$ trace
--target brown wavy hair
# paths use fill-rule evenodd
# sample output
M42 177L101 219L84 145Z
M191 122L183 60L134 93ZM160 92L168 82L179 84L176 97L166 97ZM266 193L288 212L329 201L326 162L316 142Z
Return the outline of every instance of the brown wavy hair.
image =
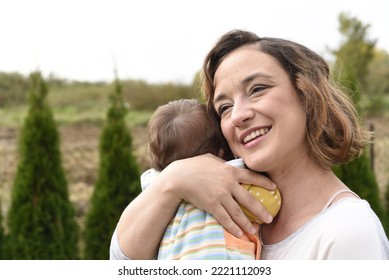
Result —
M335 164L346 163L359 156L369 142L371 137L369 132L361 123L355 108L345 89L341 89L331 78L328 65L322 57L306 47L297 43L279 38L259 37L251 32L240 30L233 30L223 35L207 55L203 65L203 92L207 105L207 112L220 127L220 118L215 110L213 101L214 97L214 78L216 70L226 55L239 48L246 45L256 45L259 51L274 57L288 74L293 85L305 109L306 115L306 139L308 144L309 154L319 165L325 168L330 168Z

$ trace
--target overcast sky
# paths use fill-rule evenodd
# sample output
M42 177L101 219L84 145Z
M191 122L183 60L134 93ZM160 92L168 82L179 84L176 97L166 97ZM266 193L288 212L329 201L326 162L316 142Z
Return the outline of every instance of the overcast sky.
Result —
M338 16L342 11L356 17L365 24L370 24L369 37L378 40L377 47L389 50L389 8L385 0L256 0L60 0L0 0L0 71L12 72L16 71L26 75L39 68L45 75L52 73L59 77L72 80L95 81L102 80L111 81L114 75L113 70L116 65L120 79L141 79L152 83L169 82L189 83L200 68L207 52L223 33L235 28L250 30L261 36L281 37L299 42L325 56L327 47L334 48L339 46Z

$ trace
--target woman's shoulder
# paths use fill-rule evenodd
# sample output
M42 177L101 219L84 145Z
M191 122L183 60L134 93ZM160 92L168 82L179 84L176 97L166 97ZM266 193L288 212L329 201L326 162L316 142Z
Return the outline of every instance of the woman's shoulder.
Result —
M347 197L336 201L294 233L279 243L263 246L264 258L293 259L389 259L389 243L381 224L378 218L371 209L369 203L364 200L351 197Z
M349 198L345 198L336 202L321 213L316 219L315 223L321 230L322 234L328 238L336 240L342 240L345 244L350 243L358 242L358 243L366 241L379 243L383 236L386 237L381 222L375 212L371 208L368 202L362 199Z
M379 251L387 259L388 253L389 243L379 219L366 200L351 198L345 198L336 202L321 213L317 218L315 223L321 230L321 238L332 244L334 251L341 252L345 250L351 252L355 252L351 256L358 256L358 250L365 253L367 258L372 257L372 258L379 257Z
M357 227L374 226L377 216L371 208L369 204L366 200L354 198L347 197L339 200L334 203L327 208L323 210L318 217L318 218L322 220L326 220L326 223L340 226L341 227L350 226Z

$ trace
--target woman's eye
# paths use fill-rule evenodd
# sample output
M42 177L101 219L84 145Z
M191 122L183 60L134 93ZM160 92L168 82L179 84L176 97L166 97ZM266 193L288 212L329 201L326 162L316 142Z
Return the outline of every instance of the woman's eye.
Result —
M261 92L266 89L266 86L262 85L255 85L257 86L253 86L250 90L250 95Z
M231 105L229 105L225 104L227 105L222 105L218 108L217 112L219 116L222 116L230 107L231 109Z

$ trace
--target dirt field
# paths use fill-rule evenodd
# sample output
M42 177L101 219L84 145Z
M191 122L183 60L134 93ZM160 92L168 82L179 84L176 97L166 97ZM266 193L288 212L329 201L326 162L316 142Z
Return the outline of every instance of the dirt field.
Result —
M98 148L98 144L101 132L99 127L91 125L71 125L59 127L61 138L61 148L63 159L63 165L68 178L70 197L75 206L78 217L83 217L88 208L88 202L92 193L97 173L99 159ZM2 205L3 216L8 209L10 198L10 192L18 161L17 147L18 131L14 129L0 127L0 197ZM375 160L374 164L378 182L382 192L389 181L389 118L385 119L371 119L376 131L374 148L375 152ZM134 149L140 166L142 170L146 167L147 162L146 129L141 127L132 129Z
M61 148L63 165L68 181L70 197L75 206L78 217L82 217L87 210L89 199L93 191L98 169L99 161L98 145L101 131L100 127L92 125L72 125L59 127L61 139ZM18 160L17 144L19 131L15 129L5 128L0 128L0 196L3 214L5 214L8 208L10 200L10 194L14 177L16 172ZM138 159L139 164L142 169L146 168L147 160L146 154L148 147L144 144L148 141L145 128L136 128L132 130L134 150L135 155Z

